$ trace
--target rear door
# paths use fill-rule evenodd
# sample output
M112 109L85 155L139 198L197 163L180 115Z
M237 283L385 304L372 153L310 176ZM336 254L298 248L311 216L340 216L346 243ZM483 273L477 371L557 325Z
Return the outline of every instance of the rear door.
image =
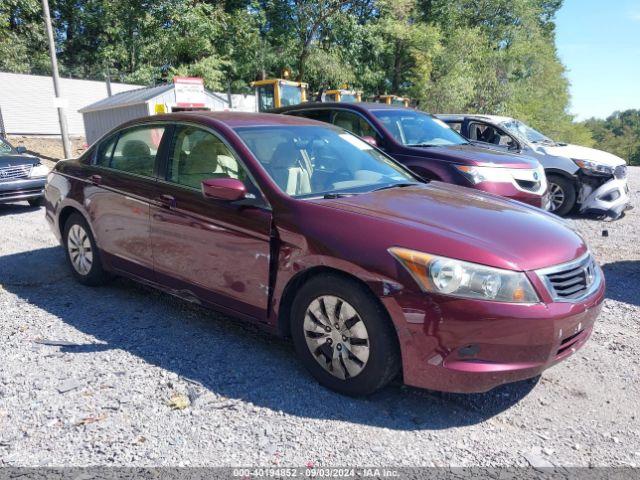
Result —
M167 126L159 124L153 124L127 128L107 138L99 144L87 179L92 185L85 189L85 205L105 261L114 268L147 278L153 278L153 262L150 238L150 202L156 197L158 160L162 155L163 141Z
M260 320L266 319L269 290L269 270L271 211L236 152L215 132L187 124L176 126L168 153L158 197L151 207L151 233L155 273L158 281L183 296L225 307ZM244 182L248 192L255 196L258 206L249 206L206 198L201 194L201 182L207 178L236 178Z

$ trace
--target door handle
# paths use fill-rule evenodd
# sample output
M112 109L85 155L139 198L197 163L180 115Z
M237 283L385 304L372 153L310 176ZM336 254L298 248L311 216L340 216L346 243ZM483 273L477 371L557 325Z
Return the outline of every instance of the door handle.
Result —
M89 177L89 181L94 184L96 185L100 185L102 181L102 179L101 175L95 174L90 176Z
M161 194L157 199L157 200L161 207L168 208L175 208L176 204L176 198L171 195L165 194Z

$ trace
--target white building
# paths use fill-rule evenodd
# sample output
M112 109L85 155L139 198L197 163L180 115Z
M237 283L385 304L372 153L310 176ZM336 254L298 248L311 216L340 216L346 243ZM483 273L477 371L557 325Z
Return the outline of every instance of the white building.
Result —
M201 108L217 111L221 110L258 111L254 95L231 95L231 108L227 93L216 93L205 90L198 79L184 79L183 85L176 86L172 84L148 88L131 84L111 83L112 97L108 96L106 82L60 78L61 95L66 113L70 136L85 136L89 144L112 128L127 120L156 113L181 110L181 100L193 100L194 95ZM0 72L0 110L7 134L42 135L60 135L57 107L51 77Z
M52 77L0 72L0 108L7 134L46 135L60 135L59 123L53 87ZM61 96L65 102L67 120L70 136L84 136L84 127L82 116L78 111L83 107L108 96L106 82L60 78ZM111 83L111 89L113 94L140 88L138 85Z

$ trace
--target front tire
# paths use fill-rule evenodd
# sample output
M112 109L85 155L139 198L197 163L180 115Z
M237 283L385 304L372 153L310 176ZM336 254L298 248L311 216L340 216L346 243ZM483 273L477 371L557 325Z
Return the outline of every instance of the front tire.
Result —
M571 212L575 206L577 197L577 192L572 182L565 177L558 175L551 174L547 176L549 188L550 200L550 212L560 216L564 216Z
M96 286L104 284L109 278L108 274L103 268L95 240L85 219L78 213L74 213L70 215L65 224L63 237L66 255L72 274L80 283L90 286Z
M368 395L387 385L400 371L401 362L396 333L386 311L369 291L355 281L336 274L323 274L313 278L304 284L296 296L292 306L291 331L296 352L302 363L322 385L340 393L352 396Z

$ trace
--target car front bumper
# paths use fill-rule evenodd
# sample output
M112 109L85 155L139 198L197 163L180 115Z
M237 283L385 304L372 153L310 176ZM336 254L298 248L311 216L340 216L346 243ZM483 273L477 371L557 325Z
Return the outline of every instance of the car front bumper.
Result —
M604 280L597 290L584 300L576 303L553 302L523 305L471 300L402 291L382 299L392 317L398 333L402 354L404 382L409 385L441 391L464 393L483 392L503 384L535 377L551 366L565 359L585 344L590 335L604 299Z
M40 177L36 178L25 178L5 180L0 180L0 203L5 203L26 200L39 197L43 195L43 191L46 183L46 177Z
M580 212L608 216L615 219L621 216L624 211L630 208L631 203L628 184L626 178L620 179L613 178L589 193L587 197L581 201Z

